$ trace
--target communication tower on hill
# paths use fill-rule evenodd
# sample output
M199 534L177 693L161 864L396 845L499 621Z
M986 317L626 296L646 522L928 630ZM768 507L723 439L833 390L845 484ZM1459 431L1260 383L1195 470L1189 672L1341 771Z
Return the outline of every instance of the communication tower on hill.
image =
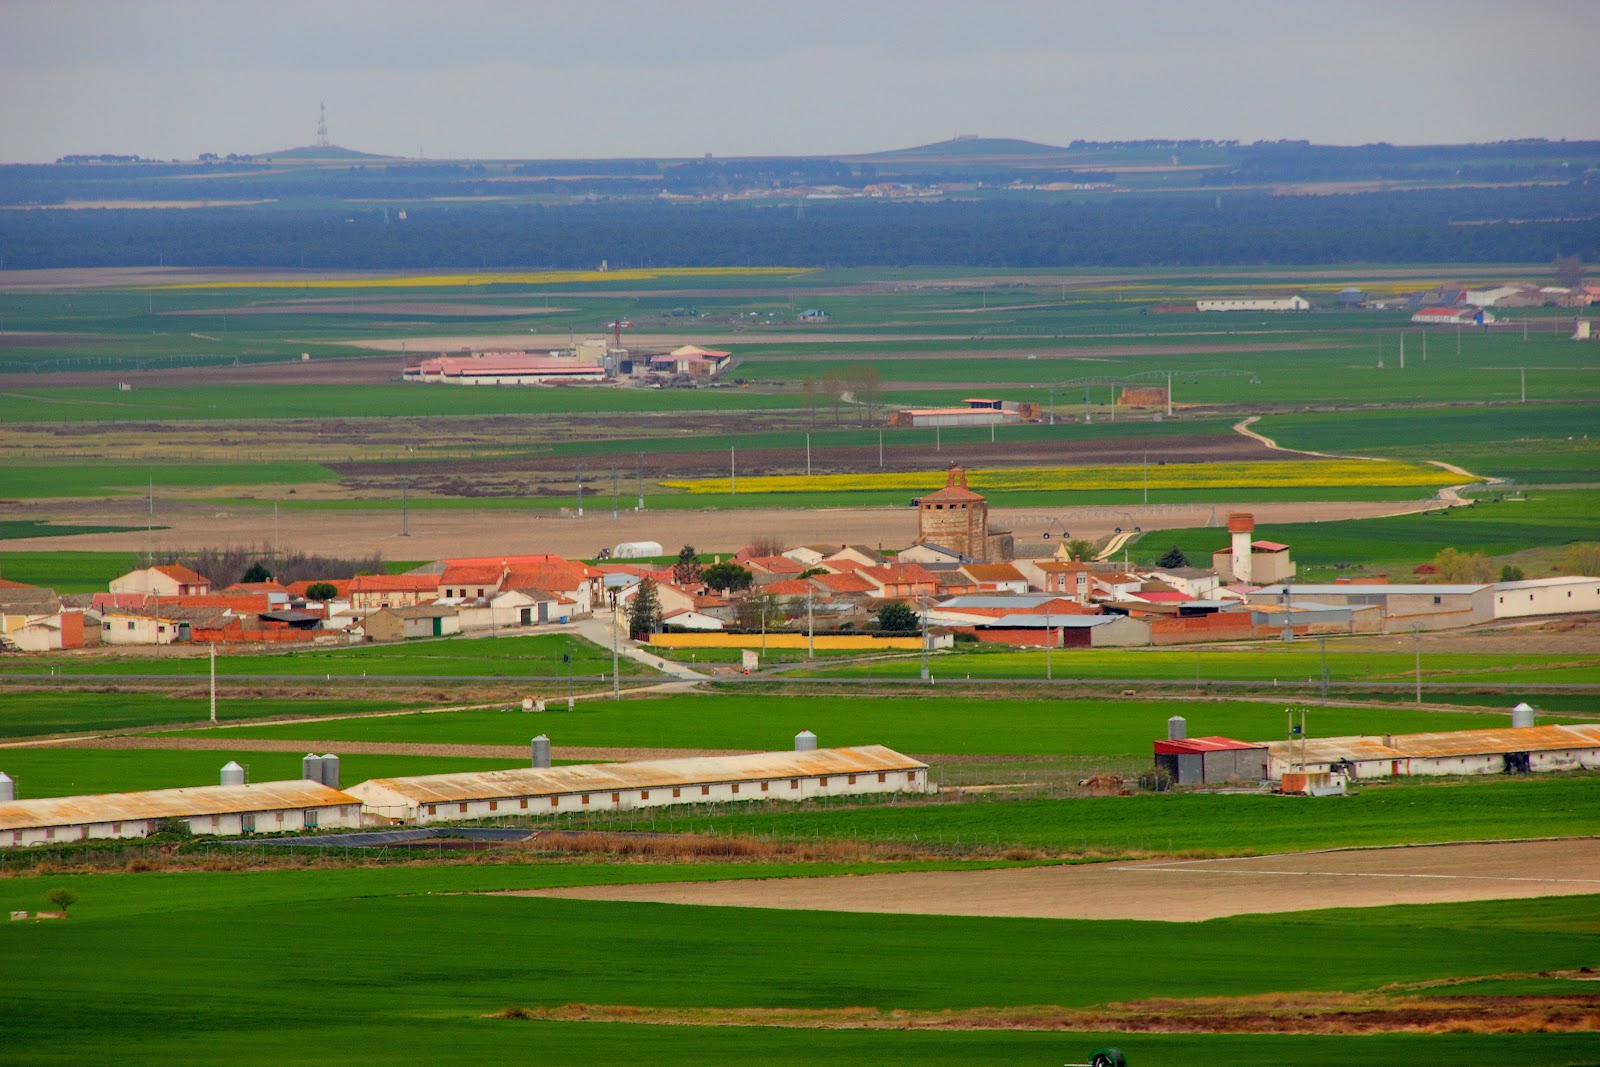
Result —
M319 103L319 118L317 128L317 132L316 147L329 147L330 145L326 120L326 115L325 104Z

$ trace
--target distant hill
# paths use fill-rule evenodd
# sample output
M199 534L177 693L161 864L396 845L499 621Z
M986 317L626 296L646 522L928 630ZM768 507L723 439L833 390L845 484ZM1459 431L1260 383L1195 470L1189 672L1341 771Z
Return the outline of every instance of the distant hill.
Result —
M896 161L929 160L978 162L1009 159L1065 156L1068 152L1068 148L1013 138L958 137L953 139L924 145L863 155L850 158Z
M327 146L306 146L261 154L254 158L277 160L320 161L339 161L363 159L391 159L396 157L364 152L333 145Z

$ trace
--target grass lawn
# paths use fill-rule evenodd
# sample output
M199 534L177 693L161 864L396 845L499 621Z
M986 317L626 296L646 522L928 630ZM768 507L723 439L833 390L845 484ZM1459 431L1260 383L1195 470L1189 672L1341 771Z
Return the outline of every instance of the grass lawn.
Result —
M218 675L305 676L483 676L511 678L566 675L568 666L562 657L569 655L575 675L592 678L612 670L611 652L574 635L558 634L523 635L479 638L458 637L391 644L262 654L220 655L217 660ZM102 656L47 661L36 658L8 660L0 669L22 673L34 673L54 667L65 675L160 674L206 676L210 662L205 655L142 655L110 658ZM620 671L625 675L651 675L654 671L623 658Z
M802 696L777 696L736 691L728 694L579 702L576 712L549 712L536 718L519 712L470 711L297 724L246 726L204 735L387 742L523 744L536 732L548 733L556 745L776 750L791 748L793 735L802 729L814 730L826 747L880 743L907 753L1072 755L1148 755L1152 739L1165 737L1168 716L1187 715L1190 736L1221 735L1256 740L1282 738L1286 731L1283 703L1142 701L1132 700L988 700L936 696L891 698L825 693ZM1309 720L1313 736L1491 727L1510 721L1500 716L1381 707L1374 709L1312 709Z
M285 752L154 749L81 749L51 747L0 750L0 768L16 780L18 798L28 799L42 797L216 785L223 765L232 759L245 767L252 783L300 779L302 753ZM341 754L341 782L349 786L373 778L527 767L529 761L449 757Z
M102 693L69 691L0 693L0 736L11 738L69 732L124 729L139 726L200 723L209 717L209 698L156 693ZM379 700L313 700L264 697L233 697L219 690L218 713L220 721L288 715L352 714L406 707L405 703Z
M59 876L0 879L0 898L8 908L42 908L46 889L65 884L81 894L71 920L0 928L0 951L28 979L8 989L7 1059L16 1063L149 1063L288 1062L303 1056L308 1043L341 1062L502 1059L537 1048L539 1063L630 1062L701 1063L750 1058L761 1062L930 1063L1061 1062L1107 1040L1103 1035L868 1032L533 1023L483 1018L510 1005L608 1004L673 1006L950 1008L1046 1004L1082 1006L1160 996L1251 995L1284 989L1365 990L1396 982L1566 968L1592 963L1600 951L1593 897L1322 912L1181 924L812 913L804 916L806 952L794 951L795 915L776 911L462 895L462 890L795 873L793 868L535 864L278 872ZM1134 1063L1251 1065L1442 1062L1572 1063L1592 1041L1563 1035L1516 1037L1447 1036L1424 1038L1118 1037ZM1284 944L1316 944L1319 966L1287 972L1279 965ZM884 966L913 952L916 966Z

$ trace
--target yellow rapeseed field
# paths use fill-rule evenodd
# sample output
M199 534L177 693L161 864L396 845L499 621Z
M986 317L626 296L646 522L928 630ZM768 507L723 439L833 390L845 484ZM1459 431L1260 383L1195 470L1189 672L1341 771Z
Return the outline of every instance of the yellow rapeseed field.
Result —
M1040 490L1053 491L1159 488L1170 489L1272 487L1403 486L1431 487L1453 483L1460 477L1429 466L1386 460L1321 459L1250 462L1180 464L1148 467L1148 482L1141 466L1062 467L974 470L967 473L974 490L991 492ZM943 473L920 471L802 476L739 477L738 491L748 493L810 493L872 491L931 491L942 486ZM663 481L662 486L700 494L729 493L731 484L727 478Z
M477 287L495 285L534 285L592 283L610 281L645 281L659 279L721 277L758 277L805 274L815 268L767 267L699 267L679 268L622 269L603 271L557 271L476 273L308 279L303 281L287 278L179 283L150 287L163 290L292 288L299 289L421 288Z

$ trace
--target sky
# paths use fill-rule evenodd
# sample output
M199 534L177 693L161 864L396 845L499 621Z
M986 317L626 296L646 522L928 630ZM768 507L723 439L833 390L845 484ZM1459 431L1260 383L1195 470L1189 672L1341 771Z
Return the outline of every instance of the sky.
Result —
M1594 62L1600 0L1262 2L1258 0L1117 3L1106 0L811 0L591 0L587 2L472 0L0 0L0 162L39 162L71 153L110 153L190 160L202 152L259 153L314 143L319 104L325 104L331 142L369 152L427 158L539 158L862 153L927 143L966 133L1046 142L1158 138L1303 139L1332 144L1490 141L1526 137L1600 139L1600 63Z

